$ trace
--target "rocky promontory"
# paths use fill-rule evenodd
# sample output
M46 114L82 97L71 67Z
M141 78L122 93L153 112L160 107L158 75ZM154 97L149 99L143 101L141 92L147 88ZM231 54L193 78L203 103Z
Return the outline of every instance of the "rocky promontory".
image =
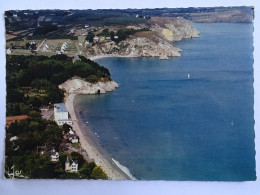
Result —
M133 57L156 56L162 59L166 59L167 57L180 56L181 49L174 45L173 41L179 41L182 39L199 37L200 32L192 26L190 22L180 17L152 17L147 24L128 25L120 28L135 29L140 29L145 28L150 30L138 32L130 36L125 40L121 41L117 44L113 41L100 42L87 49L85 55L89 58L93 59L96 56L104 56L102 57L111 56Z
M93 94L104 93L108 92L113 91L119 86L116 82L112 81L100 81L96 83L92 83L85 81L82 79L78 77L74 77L70 79L63 83L58 86L59 88L64 90L66 91L66 95L68 95L72 93L79 94Z

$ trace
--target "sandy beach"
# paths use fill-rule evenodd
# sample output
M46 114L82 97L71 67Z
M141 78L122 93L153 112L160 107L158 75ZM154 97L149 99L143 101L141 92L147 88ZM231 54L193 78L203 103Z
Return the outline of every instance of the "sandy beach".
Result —
M104 154L104 151L101 151L101 146L99 146L97 142L90 137L92 136L87 136L83 135L82 128L86 128L83 130L87 130L87 132L91 133L91 129L87 129L87 126L77 119L77 117L74 106L74 101L75 97L79 94L75 93L70 93L65 99L65 104L73 122L72 126L75 131L80 138L81 147L86 151L90 159L93 159L97 165L101 166L103 169L107 174L109 179L114 180L133 180L135 179L131 174L120 169L119 168L117 164L113 162L111 158L107 155Z
M126 58L139 57L143 57L141 56L129 55L125 56L117 54L109 54L105 55L99 55L88 58L91 60L95 60L104 58L108 58L117 57L118 59L118 57L122 58Z

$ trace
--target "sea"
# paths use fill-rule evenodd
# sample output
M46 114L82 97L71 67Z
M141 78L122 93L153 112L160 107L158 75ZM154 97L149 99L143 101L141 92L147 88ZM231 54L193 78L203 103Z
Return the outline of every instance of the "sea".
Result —
M175 180L214 181L248 181L256 179L255 164L254 124L253 53L253 23L194 23L194 25L201 33L199 38L185 39L173 43L182 49L181 57L174 57L164 60L154 57L126 58L105 58L96 60L99 64L108 68L114 81L121 85L116 91L105 94L91 95L78 95L75 101L77 112L81 114L81 120L89 122L85 125L94 132L101 145L111 157L127 168L137 180Z

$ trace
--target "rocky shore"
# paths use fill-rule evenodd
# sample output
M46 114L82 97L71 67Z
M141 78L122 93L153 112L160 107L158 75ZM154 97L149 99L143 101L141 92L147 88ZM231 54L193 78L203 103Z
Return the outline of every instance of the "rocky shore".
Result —
M150 30L136 33L132 35L125 40L120 42L117 44L113 41L102 43L95 44L95 45L88 49L84 55L90 59L94 59L100 56L106 56L141 57L149 56L154 57L159 57L162 59L166 59L166 57L171 57L180 56L181 49L174 45L173 41L179 41L183 39L199 37L200 32L192 26L190 22L180 17L152 17L150 20L148 25L142 24L137 25L125 26L124 28L140 29L145 28Z
M112 81L100 82L102 81L95 83L91 83L87 82L82 79L78 77L74 77L59 85L59 88L65 90L67 95L72 94L70 93L81 94L96 94L100 93L100 94L108 92L113 91L119 86L116 82Z

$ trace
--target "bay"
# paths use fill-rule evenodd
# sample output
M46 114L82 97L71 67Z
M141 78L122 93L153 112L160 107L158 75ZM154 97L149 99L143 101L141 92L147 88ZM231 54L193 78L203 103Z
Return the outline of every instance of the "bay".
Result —
M253 24L245 24L241 23L235 24L220 23L214 24L201 24L197 23L193 25L201 32L200 38L188 39L173 43L183 50L181 57L171 58L167 60L160 60L155 57L131 58L107 58L96 60L99 64L108 68L114 80L121 85L115 92L98 95L80 95L76 97L77 112L82 114L82 120L89 121L88 127L97 134L102 146L111 156L129 169L133 176L141 180L187 180L210 181L243 181L256 179L255 166L254 124L253 56Z

